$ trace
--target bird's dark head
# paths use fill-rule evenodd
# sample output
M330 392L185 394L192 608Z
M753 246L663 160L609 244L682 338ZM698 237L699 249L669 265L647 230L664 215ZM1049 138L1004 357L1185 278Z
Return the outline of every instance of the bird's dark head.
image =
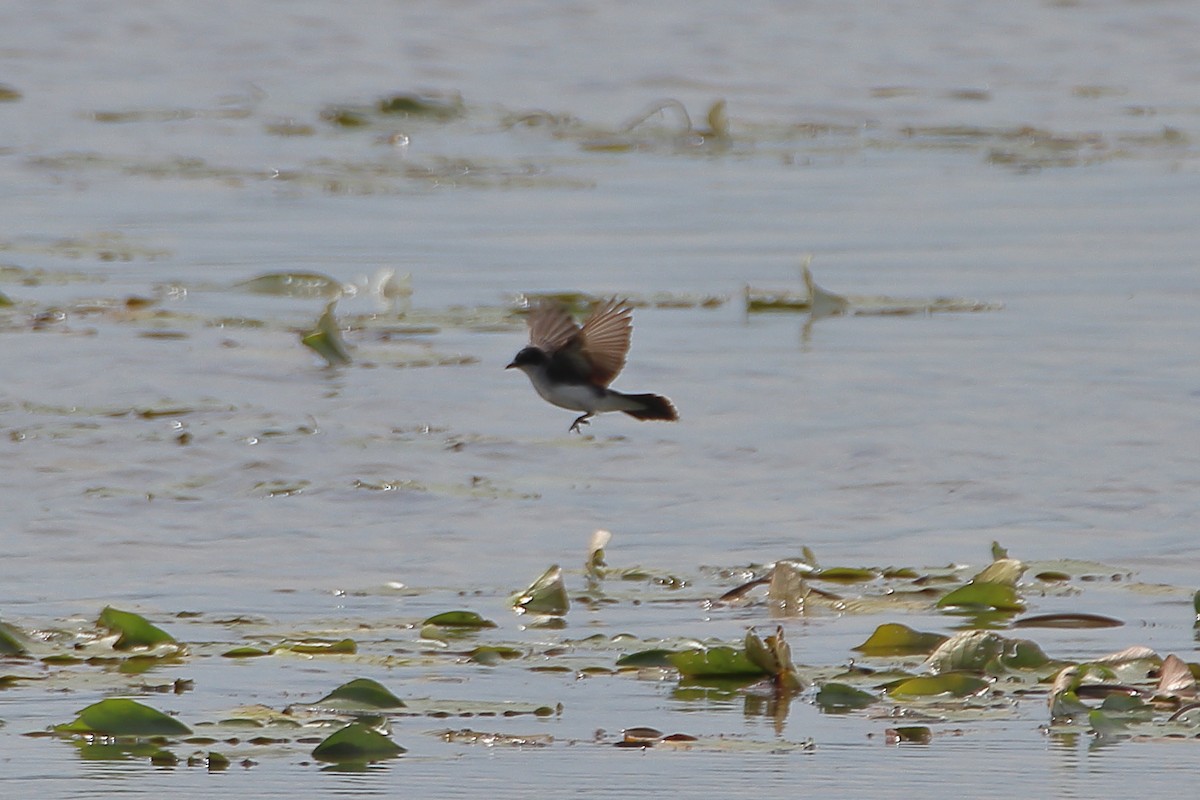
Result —
M506 369L511 368L516 368L524 370L548 363L548 356L540 349L533 346L527 346L518 352L511 362L507 365Z

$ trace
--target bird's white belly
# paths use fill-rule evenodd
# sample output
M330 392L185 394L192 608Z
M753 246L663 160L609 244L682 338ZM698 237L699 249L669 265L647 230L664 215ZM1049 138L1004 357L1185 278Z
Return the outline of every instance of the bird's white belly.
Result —
M532 381L535 389L542 398L555 405L564 408L577 411L593 412L607 410L602 408L604 397L591 386L586 384L573 384L553 383L537 375Z

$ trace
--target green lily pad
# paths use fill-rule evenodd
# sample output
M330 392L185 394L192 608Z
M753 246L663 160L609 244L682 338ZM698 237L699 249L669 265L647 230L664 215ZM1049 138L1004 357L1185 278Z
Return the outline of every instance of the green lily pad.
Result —
M468 657L471 662L477 663L487 666L493 666L507 660L518 658L523 655L522 651L516 648L507 646L494 646L487 645L474 648Z
M569 609L569 602L560 567L556 564L549 568L524 591L513 597L512 606L520 612L555 616L565 615Z
M949 672L938 675L908 678L892 684L887 689L887 694L898 699L932 697L942 695L949 695L956 698L961 698L979 694L991 686L989 681L972 674L960 672Z
M825 713L832 713L865 708L877 702L878 698L870 693L846 684L833 682L823 685L816 695L815 702Z
M887 623L878 626L873 634L861 644L853 648L869 657L881 657L923 655L930 653L948 639L944 636L936 633L919 632L899 623Z
M325 274L313 272L282 272L264 274L243 282L236 284L236 288L252 293L279 296L305 298L335 298L341 295L343 287L340 282Z
M745 651L726 646L719 646L673 653L667 658L671 663L683 676L697 678L746 677L761 676L766 674L764 670L749 659Z
M1038 669L1047 665L1051 660L1037 643L1030 640L1019 639L1006 642L1005 652L999 657L999 663L1005 670L1023 670Z
M151 648L164 643L175 644L176 640L169 634L149 622L143 617L137 614L118 610L110 606L102 611L97 624L119 635L113 647L118 650L128 650L134 648Z
M405 703L379 683L368 678L358 678L341 685L312 705L346 711L393 709L405 707Z
M0 622L0 654L5 656L22 655L27 654L26 639L24 633L14 626L7 623Z
M450 628L491 628L496 627L495 623L482 617L476 612L462 610L441 613L428 618L421 625Z
M981 672L988 663L1003 653L1005 645L1004 638L990 631L978 630L971 630L958 633L943 643L929 656L926 665L932 672L941 673L960 671Z
M675 666L670 657L678 652L661 648L641 651L624 655L617 659L616 666L620 668L627 668L660 667L667 668Z
M314 329L302 335L300 342L323 357L330 366L336 366L348 364L352 360L347 347L343 339L333 311L336 304L336 300L329 303L320 317Z
M1015 587L1007 583L984 581L968 583L950 592L938 601L937 607L943 609L953 608L968 609L993 609L999 611L1020 611L1024 609L1024 604Z
M369 762L395 757L407 751L398 745L387 736L360 722L353 722L328 737L315 747L311 755L318 760L337 763L358 762Z
M263 650L259 648L248 646L242 646L225 651L221 655L227 658L250 658L271 655L268 651Z
M100 734L110 736L142 737L184 735L191 733L190 729L180 721L155 709L132 700L123 698L109 698L83 709L73 722L54 727L57 732L71 734Z
M863 568L839 567L830 567L809 575L810 579L842 583L859 583L872 581L879 577L879 571Z

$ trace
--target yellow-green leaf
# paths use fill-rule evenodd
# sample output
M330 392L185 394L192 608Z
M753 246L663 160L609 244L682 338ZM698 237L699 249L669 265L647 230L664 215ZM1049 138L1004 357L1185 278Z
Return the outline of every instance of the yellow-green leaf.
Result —
M873 634L863 643L853 648L869 657L880 657L922 655L929 654L946 640L945 636L934 633L919 632L899 623L887 623L878 626Z
M428 626L456 628L489 628L496 627L495 623L482 617L476 612L462 610L441 613L428 618L421 625Z
M848 685L834 682L823 685L816 695L815 702L825 713L831 713L865 708L875 703L878 699L875 695Z
M315 706L345 711L356 711L403 708L406 704L377 681L365 678L358 678L341 685L324 697L314 703Z
M549 568L524 591L513 597L512 602L513 607L521 612L554 616L564 616L569 609L569 601L560 567L556 564Z
M960 698L978 694L989 688L990 682L973 674L958 672L949 672L932 676L920 676L902 680L889 686L886 693L896 698L910 698L931 697L941 695L949 695L956 698Z
M360 722L354 722L332 734L315 747L312 753L313 758L323 761L340 763L353 762L368 762L395 757L407 751L385 735Z
M149 648L165 643L175 643L176 641L171 635L153 625L143 617L137 614L118 610L110 606L102 611L98 621L99 625L119 635L113 647L118 650L125 650L141 647Z
M1023 611L1024 605L1014 586L1005 583L991 582L971 582L956 589L941 598L937 604L938 608L989 609L1000 611Z
M667 659L684 677L741 677L760 676L766 674L762 668L749 660L745 651L726 646L717 646L708 648L689 650L670 654Z
M129 699L121 698L109 698L83 709L72 723L56 726L55 730L64 733L92 733L113 736L141 737L181 735L192 733L190 729L180 721L150 707Z

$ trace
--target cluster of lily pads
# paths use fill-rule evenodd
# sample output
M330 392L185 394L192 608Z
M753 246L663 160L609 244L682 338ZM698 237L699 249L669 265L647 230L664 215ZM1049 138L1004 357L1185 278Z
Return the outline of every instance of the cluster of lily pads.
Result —
M688 593L690 581L638 567L612 568L604 562L608 533L595 533L583 568L575 573L586 587L572 595L566 584L567 573L555 564L508 601L523 629L540 637L536 673L629 676L677 682L679 687L713 687L763 700L784 716L791 702L809 702L827 714L865 714L916 723L887 728L888 741L926 743L935 737L933 724L1014 707L1018 702L1041 698L1046 707L1044 729L1059 733L1089 733L1099 740L1200 738L1199 665L1138 646L1084 661L1050 657L1032 640L997 632L1045 627L1092 628L1120 626L1119 619L1080 613L1025 615L1025 594L1086 577L1050 567L1035 572L994 545L993 561L967 578L956 566L938 569L821 567L811 552L759 568L724 569L714 572L715 582L738 585L699 601L710 608L762 609L774 621L774 631L761 636L752 626L738 642L673 641L631 650L636 637L599 635L546 647L543 638L564 630L573 603L592 608L621 600L620 584L631 583L659 593ZM163 666L187 663L194 649L136 613L105 607L91 631L35 633L0 622L0 658L13 672L0 676L0 687L54 679L63 672L99 668L114 681L110 696L81 710L76 718L28 735L66 739L92 757L144 757L159 765L187 764L222 770L234 762L252 766L254 754L269 748L309 747L312 760L346 767L399 756L406 750L390 738L390 721L399 716L548 717L569 713L561 704L472 702L399 697L373 679L355 678L315 700L278 709L258 705L236 709L219 719L188 723L123 694L194 691L191 680L163 686L121 683ZM788 620L819 613L854 614L857 609L886 607L939 612L967 626L951 635L914 629L895 621L879 625L845 664L798 665L785 636ZM521 663L538 644L471 642L498 624L469 609L453 609L406 626L422 658L494 668ZM355 655L360 649L355 640L296 637L262 646L194 647L200 654L231 659L285 657L313 659ZM613 744L624 747L702 748L711 744L700 737L639 726L626 729ZM554 743L551 736L450 729L434 732L445 741L542 746ZM380 657L399 670L417 660L390 655ZM1193 602L1200 616L1199 592Z

